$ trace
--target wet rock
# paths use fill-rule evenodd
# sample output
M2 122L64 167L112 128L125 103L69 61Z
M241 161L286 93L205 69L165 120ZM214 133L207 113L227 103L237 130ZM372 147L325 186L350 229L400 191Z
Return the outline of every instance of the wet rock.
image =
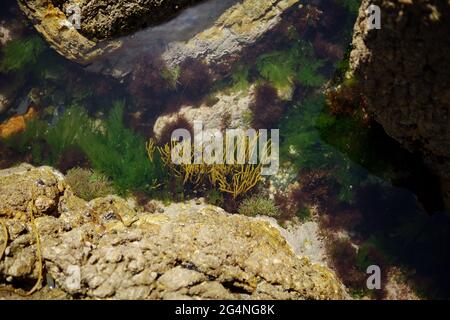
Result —
M337 299L348 298L345 290L332 271L325 267L311 262L308 258L297 256L278 230L265 221L226 213L222 209L206 205L182 204L166 210L164 214L150 214L137 211L130 201L107 198L90 204L73 196L69 186L65 185L61 174L47 167L39 168L24 165L18 168L0 171L0 203L20 211L24 211L24 204L31 200L29 192L20 191L17 186L30 191L38 179L49 189L45 194L57 204L58 212L57 218L39 214L36 224L40 236L45 269L61 292L68 296L83 298L144 299L202 298L225 299ZM21 231L17 225L11 235L8 246L12 248L10 255L0 260L0 283L6 284L6 278L20 279L30 281L37 278L36 246L29 220L23 219L26 229ZM135 221L129 225L117 220L113 229L107 227L110 222L105 223L95 218L110 210L113 205L119 216L135 216ZM1 217L6 220L8 228L12 228L18 218L17 214L3 214L9 210L0 209Z
M0 94L0 114L1 114L7 111L12 103L11 98L1 93Z
M299 2L298 0L246 0L242 1L232 0L210 0L204 1L183 11L175 18L166 23L137 32L122 38L97 42L85 36L70 23L60 6L48 5L46 0L19 0L22 10L34 23L35 27L58 52L69 59L88 66L88 70L123 77L131 71L132 66L138 63L142 57L160 55L171 66L176 66L188 58L203 60L209 64L227 63L230 56L236 56L245 48L254 43L264 34L276 26L285 12ZM88 19L94 33L107 35L109 27L105 27L105 31L94 31L102 25L122 25L119 29L128 30L126 13L121 13L111 18L104 18L94 1L85 1L84 11L89 12ZM123 5L126 1L119 1L117 6ZM128 0L132 5L134 0ZM185 3L193 1L179 1Z
M216 98L217 102L209 106L207 102L198 107L192 106L183 106L176 112L160 116L156 121L153 129L156 137L160 138L165 127L177 119L181 117L193 126L195 121L201 121L204 126L203 130L219 130L224 129L247 128L250 124L245 121L247 115L251 115L250 106L253 100L254 87L251 87L245 94L242 92L218 93Z
M80 11L80 23L82 33L91 39L102 39L115 37L119 35L125 35L149 25L153 25L161 23L169 19L188 6L202 0L94 0L83 0L79 1L67 0L53 0L54 3L65 12L76 4ZM107 8L108 14L104 15L104 8Z
M17 96L17 91L20 90L20 85L21 87L20 81L15 81L14 77L10 75L2 75L2 79L0 79L0 115L1 115L9 111L12 107L15 100Z
M96 43L83 36L67 18L63 11L46 0L18 0L19 5L21 10L32 20L37 31L41 33L51 46L62 55L69 59L74 61L87 63L94 57L111 48L107 46L101 50L96 48ZM115 47L113 42L111 46Z
M24 25L18 20L3 20L1 21L0 22L0 47L3 46L7 45L8 43L21 37L23 33L24 29Z
M355 27L353 39L353 49L350 59L351 71L358 81L362 92L367 101L368 111L374 114L376 120L383 125L386 132L409 150L419 152L440 177L450 178L450 78L448 72L450 68L450 39L448 35L450 28L450 1L435 0L413 1L373 0L363 0ZM366 11L369 5L378 5L381 9L381 30L369 30Z
M188 58L193 58L205 60L209 64L218 63L226 57L232 55L238 55L244 48L253 43L268 31L274 28L281 20L283 13L300 2L296 0L246 0L234 5L215 21L213 26L201 32L186 42L174 42L170 47L162 56L170 64L176 64L181 62Z

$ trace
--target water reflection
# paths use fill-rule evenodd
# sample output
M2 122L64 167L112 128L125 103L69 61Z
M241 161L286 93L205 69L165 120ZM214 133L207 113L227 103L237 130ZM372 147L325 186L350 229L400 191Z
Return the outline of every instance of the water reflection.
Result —
M179 45L187 41L200 32L213 26L217 19L228 9L235 4L239 2L238 0L209 0L188 8L180 13L177 17L161 25L147 28L128 36L122 37L117 40L121 42L120 48L109 54L102 57L88 66L88 70L95 72L111 73L116 74L126 74L131 71L132 66L138 61L140 57L150 56L157 56L162 54L171 47ZM100 44L100 48L106 44Z

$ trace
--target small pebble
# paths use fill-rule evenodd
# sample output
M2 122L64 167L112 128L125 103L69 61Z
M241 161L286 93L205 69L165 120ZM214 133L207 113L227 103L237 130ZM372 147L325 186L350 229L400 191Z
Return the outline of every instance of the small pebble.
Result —
M5 250L5 254L6 256L10 256L11 252L11 247L8 246Z
M166 211L162 208L158 208L158 213L163 213Z
M147 212L151 213L155 213L156 209L156 207L153 202L149 202L144 206L144 210Z

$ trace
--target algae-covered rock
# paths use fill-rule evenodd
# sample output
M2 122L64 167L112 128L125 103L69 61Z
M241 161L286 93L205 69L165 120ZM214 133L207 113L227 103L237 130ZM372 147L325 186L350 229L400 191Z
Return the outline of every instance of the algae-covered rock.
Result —
M165 299L182 298L221 299L341 299L348 298L345 290L332 271L325 267L311 262L307 257L298 257L277 229L265 221L226 213L220 208L192 203L175 204L166 208L165 213L154 214L138 211L132 202L116 197L101 198L88 203L74 196L60 174L48 167L38 168L23 166L18 168L0 171L1 201L23 212L24 207L19 205L33 200L28 193L19 190L19 184L23 190L33 189L37 181L42 181L39 194L50 188L46 196L57 204L58 216L39 215L36 220L47 279L56 283L59 297L131 299ZM21 280L29 281L38 278L36 248L29 221L17 219L16 215L5 214L3 207L0 212L8 228L9 238L6 254L0 261L0 283L4 285Z
M166 127L181 117L184 119L193 127L195 121L201 121L204 126L203 130L214 130L226 126L226 129L245 128L250 124L245 121L245 115L251 115L250 105L253 99L254 85L244 93L240 91L227 93L225 92L218 92L215 97L216 100L212 104L207 101L199 106L183 106L177 111L172 113L160 115L155 122L153 130L157 138L160 138Z
M299 2L299 0L213 0L195 1L191 0L163 1L163 7L143 6L137 3L158 2L162 1L152 1L123 0L119 1L107 0L98 1L84 0L71 1L78 3L81 9L81 30L69 21L69 17L64 10L67 1L49 3L45 0L18 0L21 9L30 19L36 28L56 51L67 58L81 64L88 66L88 70L120 77L125 76L144 57L161 55L167 64L173 67L190 58L202 60L209 64L229 63L228 58L238 56L241 51L257 41L260 37L273 28L281 21L282 15ZM179 7L199 2L180 12L178 16L162 24L136 32L138 24L148 25L148 19L153 19L152 14L165 8L165 3L182 3ZM131 34L123 37L110 39L116 32L121 33L126 32ZM139 12L137 19L133 12ZM130 7L130 11L120 9ZM102 40L98 41L93 35Z
M367 109L383 127L388 134L409 150L420 152L425 160L436 173L443 178L450 179L450 79L449 75L450 65L450 1L444 0L400 1L392 0L363 0L353 34L353 48L350 58L351 71L357 80L367 103ZM381 29L371 29L368 23L369 16L366 12L371 5L377 5L381 10Z
M69 59L78 62L88 63L91 58L99 56L105 51L116 48L113 43L111 48L108 46L99 50L96 47L96 42L92 41L81 34L74 24L70 22L62 10L47 0L18 0L19 7L33 23L35 28L57 52Z
M202 0L54 0L52 1L66 13L71 6L77 5L80 11L81 33L92 39L100 39L111 38L116 36L130 33L146 26L160 23L172 17L186 7Z

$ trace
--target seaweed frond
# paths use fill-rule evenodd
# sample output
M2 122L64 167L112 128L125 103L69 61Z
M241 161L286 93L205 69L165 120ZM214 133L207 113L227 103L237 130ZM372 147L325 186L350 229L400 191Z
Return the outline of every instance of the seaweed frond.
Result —
M0 65L0 70L7 72L18 71L23 70L23 69L36 63L46 47L43 41L40 37L36 36L32 36L23 40L16 40L11 42L2 49L3 55L3 59Z

